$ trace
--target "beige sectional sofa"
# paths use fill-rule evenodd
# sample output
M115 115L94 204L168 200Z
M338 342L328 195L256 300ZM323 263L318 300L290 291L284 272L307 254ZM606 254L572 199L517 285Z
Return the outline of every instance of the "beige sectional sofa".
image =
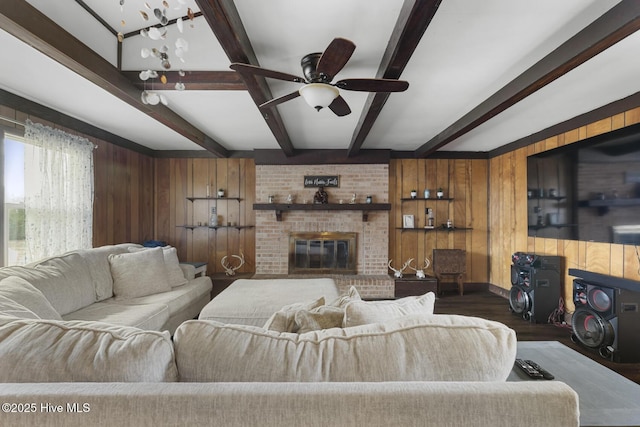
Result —
M188 320L178 326L172 339L168 333L93 321L42 319L29 317L33 311L7 296L0 296L0 425L23 426L176 426L392 426L577 426L579 418L577 395L568 385L554 381L519 383L504 382L512 368L516 349L515 332L500 323L471 317L433 314L433 294L394 302L367 302L343 296L334 301L319 299L288 306L273 315L264 326L226 324L209 320ZM343 327L325 327L338 320L342 309ZM383 322L368 323L375 313ZM293 328L299 332L279 331L278 327Z
M195 277L195 269L190 265L179 264L175 248L144 248L139 245L127 243L75 251L42 260L26 266L13 266L0 268L0 295L9 295L20 299L26 305L37 304L35 317L51 320L69 320L98 321L125 326L132 326L147 330L168 330L171 334L183 321L197 317L201 309L209 302L212 283L209 277ZM42 301L41 294L47 300Z

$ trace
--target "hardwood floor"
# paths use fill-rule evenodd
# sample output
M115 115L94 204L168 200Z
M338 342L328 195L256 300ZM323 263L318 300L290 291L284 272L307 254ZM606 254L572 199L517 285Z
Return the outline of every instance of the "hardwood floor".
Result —
M500 322L515 330L519 341L557 341L589 357L599 363L615 371L640 385L640 363L614 363L603 358L596 353L571 341L571 326L562 327L551 324L532 324L515 315L509 311L509 303L507 299L489 291L471 290L460 296L454 292L446 292L439 296L435 305L435 313L442 314L459 314L480 317Z

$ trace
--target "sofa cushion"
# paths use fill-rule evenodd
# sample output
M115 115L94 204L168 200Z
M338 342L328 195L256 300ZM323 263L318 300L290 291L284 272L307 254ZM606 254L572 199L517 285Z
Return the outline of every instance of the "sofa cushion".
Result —
M127 299L169 291L171 288L167 279L167 275L162 248L159 247L134 253L111 254L108 257L114 282L114 295L116 299Z
M90 249L76 251L86 262L90 270L91 275L96 296L96 301L101 301L113 297L113 281L108 256L112 254L128 253L130 248L141 248L141 246L133 243L125 243L116 245L108 245Z
M21 319L0 326L0 383L21 382L149 382L176 381L177 377L173 347L168 332L163 333L118 326L97 322L34 320Z
M162 247L164 260L169 282L171 287L177 287L186 284L188 281L183 271L180 266L176 248L169 246ZM134 247L129 249L130 252L135 252L147 250L151 248L136 248Z
M58 320L62 319L60 315L45 297L42 292L22 278L11 276L0 281L0 295L16 303L34 314L36 318ZM34 318L27 313L29 312L24 312L24 318Z
M295 322L295 316L298 311L305 310L310 310L324 305L325 301L324 296L311 301L289 304L283 307L272 315L267 321L264 326L265 329L281 332L292 332L294 333L298 331L298 327Z
M89 306L63 316L63 319L69 321L75 320L82 321L98 321L116 325L134 327L146 330L161 330L169 318L169 310L167 306L163 304L130 305L125 303L120 303L116 300L111 299L92 304Z
M12 318L35 319L40 319L35 313L24 306L5 296L0 294L0 315Z
M46 298L61 316L95 302L96 294L92 281L90 270L84 259L78 253L72 252L62 255L49 258L24 266L11 266L0 269L0 279L12 276L20 277L24 279L42 292Z
M212 321L186 321L175 331L174 338L176 360L181 381L278 382L296 381L305 382L333 381L342 382L361 381L365 382L386 381L504 381L513 367L516 353L516 336L514 331L500 323L478 318L452 315L433 315L415 314L377 324L370 324L349 328L335 328L301 334L281 333L252 326L223 324Z
M348 327L362 325L370 323L376 323L383 322L410 314L416 313L433 314L435 299L435 293L429 292L421 296L412 296L390 301L353 301L346 305L345 310L344 327Z
M195 301L205 296L210 296L211 288L211 280L207 277L197 277L189 283L179 287L173 288L169 291L125 300L114 299L105 301L107 303L134 305L146 305L150 304L157 305L164 305L168 307L168 312L170 317L185 309Z

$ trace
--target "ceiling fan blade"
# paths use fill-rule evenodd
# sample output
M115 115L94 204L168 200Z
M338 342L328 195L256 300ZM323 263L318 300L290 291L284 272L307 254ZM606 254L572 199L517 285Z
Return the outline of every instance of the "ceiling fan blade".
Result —
M337 82L335 86L341 89L355 91L378 92L400 92L404 91L409 87L409 83L405 81L390 79L346 79Z
M241 73L248 73L265 77L281 80L295 82L300 83L304 83L305 79L297 76L286 73L266 69L248 64L240 63L232 63L230 66L231 69L237 71Z
M340 96L338 96L338 97L334 99L332 103L328 106L337 116L345 116L351 113L351 111L345 100Z
M296 91L289 94L276 98L273 99L264 103L259 106L260 109L264 109L272 107L300 96L300 95L299 91Z
M355 50L355 44L349 40L341 38L335 38L321 55L316 68L318 74L323 74L329 77L328 81L331 81L336 74L343 68Z

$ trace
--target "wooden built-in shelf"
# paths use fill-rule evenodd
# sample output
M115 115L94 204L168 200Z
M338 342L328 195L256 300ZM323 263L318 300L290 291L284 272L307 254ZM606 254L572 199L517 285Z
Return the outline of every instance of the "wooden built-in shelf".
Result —
M277 221L282 221L282 215L284 211L354 211L352 210L362 211L362 219L365 223L368 219L368 213L371 211L391 211L391 204L387 203L360 203L350 204L352 203L340 204L333 203L325 204L290 204L268 203L258 203L253 205L254 210L271 210L275 211Z
M430 228L428 227L424 227L406 228L400 227L396 228L399 230L406 231L422 231L426 232L433 231L444 231L448 232L459 231L463 231L472 230L472 228L458 227L453 227L449 228L445 226L441 226L439 227L434 227Z
M177 227L184 228L192 230L198 228L205 228L212 229L216 230L222 228L234 228L239 230L241 229L252 228L255 226L249 225L222 225L218 226L200 225L179 225L175 227Z
M438 197L427 198L421 197L423 198L417 197L415 198L401 198L401 201L421 201L419 200L426 201L451 201L455 199L447 197L437 198Z
M230 197L186 197L186 199L192 202L196 200L233 200L238 201L242 200L240 198Z

